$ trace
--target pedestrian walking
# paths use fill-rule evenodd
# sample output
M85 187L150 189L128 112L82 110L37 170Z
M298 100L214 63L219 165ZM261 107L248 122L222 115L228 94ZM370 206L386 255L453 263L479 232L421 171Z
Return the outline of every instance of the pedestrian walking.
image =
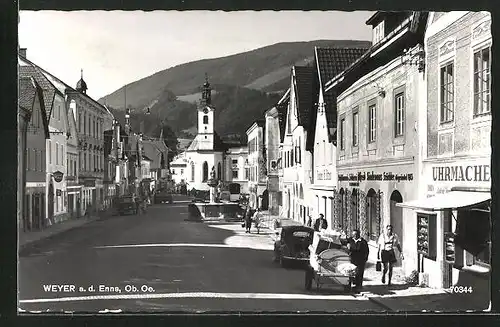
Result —
M308 216L307 227L312 227L312 217L310 215Z
M245 214L245 223L246 233L250 233L252 220L252 211L250 207L248 205Z
M328 225L328 224L323 214L319 214L319 218L317 219L316 220L314 224L314 230L319 233L320 229L327 229Z
M388 285L391 285L391 282L393 270L393 266L397 261L394 249L395 247L399 250L401 260L404 260L404 258L398 236L393 231L393 225L387 225L385 230L380 236L378 242L378 254L377 258L382 261L383 266L382 279L382 283L385 284L385 276L388 271Z
M369 253L369 248L366 240L360 236L360 232L358 229L354 229L352 235L352 236L348 241L347 247L349 252L350 259L352 264L356 265L356 274L354 280L355 289L359 290L362 288L364 272L366 263L368 259Z
M260 234L260 224L262 219L262 215L260 211L260 209L257 209L254 214L253 217L254 224L256 229L257 229L257 233Z

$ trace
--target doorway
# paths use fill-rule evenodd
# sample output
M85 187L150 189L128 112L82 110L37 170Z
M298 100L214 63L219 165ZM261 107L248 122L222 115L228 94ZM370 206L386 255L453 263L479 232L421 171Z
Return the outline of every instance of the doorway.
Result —
M269 193L267 189L263 191L262 198L262 206L261 204L262 210L268 210L269 206Z
M396 190L392 192L390 199L390 223L393 227L393 232L396 233L399 238L400 244L402 249L404 249L403 234L403 209L395 205L398 203L403 203L403 198L399 191ZM399 260L397 265L401 264Z

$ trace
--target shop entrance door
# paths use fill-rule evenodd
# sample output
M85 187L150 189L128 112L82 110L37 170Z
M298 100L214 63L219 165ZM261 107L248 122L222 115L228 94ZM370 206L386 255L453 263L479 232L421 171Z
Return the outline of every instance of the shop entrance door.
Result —
M403 209L395 205L398 203L402 203L403 199L399 191L396 190L392 192L390 199L390 222L393 227L393 232L396 233L399 238L402 250L404 246L403 237ZM401 260L398 260L397 266L401 266Z

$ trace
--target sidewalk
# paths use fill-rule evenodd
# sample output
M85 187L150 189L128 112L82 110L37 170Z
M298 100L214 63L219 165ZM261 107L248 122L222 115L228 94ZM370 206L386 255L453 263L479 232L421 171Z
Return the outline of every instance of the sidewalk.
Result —
M31 245L37 242L51 237L62 233L72 229L77 228L88 223L109 217L113 214L113 209L109 209L98 214L98 216L85 216L78 218L70 219L63 222L52 225L38 231L30 231L26 232L20 231L18 238L19 246L19 250L29 245Z
M415 311L419 312L426 311L430 312L437 311L450 311L480 310L487 306L484 298L476 299L469 297L453 295L442 289L436 289L425 287L407 285L405 281L405 277L401 267L394 267L391 286L386 284L382 284L381 279L382 273L375 270L375 262L368 261L365 268L363 287L362 291L355 295L365 297L389 311L402 312ZM271 238L275 237L273 222L275 218L280 222L281 226L304 225L300 222L285 218L263 212L264 218L262 225L264 229L269 229Z

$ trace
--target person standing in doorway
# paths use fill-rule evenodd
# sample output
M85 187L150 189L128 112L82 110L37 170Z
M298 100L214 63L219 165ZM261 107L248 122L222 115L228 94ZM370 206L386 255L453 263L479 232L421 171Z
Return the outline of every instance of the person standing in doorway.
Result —
M393 270L393 266L397 261L394 249L395 247L399 250L401 260L405 259L404 258L399 240L398 235L393 232L393 225L387 225L385 230L380 236L378 242L378 254L377 258L382 261L383 265L382 279L382 283L385 284L385 276L388 271L388 284L390 287L392 276Z
M307 227L312 227L312 219L311 215L308 216Z
M319 214L319 218L317 219L316 220L314 224L314 230L319 233L320 229L326 229L328 228L328 224L323 214Z
M349 255L352 263L356 266L356 274L354 279L355 289L359 291L362 288L365 265L368 259L369 253L369 248L367 243L365 239L360 236L360 232L358 229L354 229L351 238L349 238L347 246L349 251Z

